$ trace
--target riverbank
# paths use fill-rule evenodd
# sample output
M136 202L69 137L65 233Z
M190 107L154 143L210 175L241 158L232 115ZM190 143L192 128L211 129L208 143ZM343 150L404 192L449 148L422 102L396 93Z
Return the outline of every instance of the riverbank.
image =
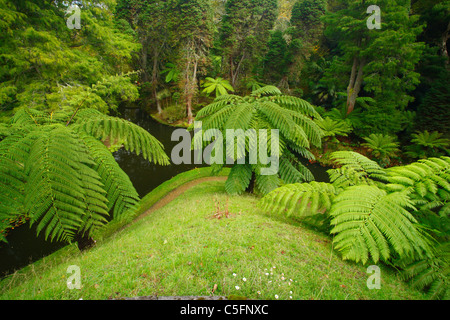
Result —
M259 198L251 195L230 196L225 193L223 181L207 181L186 190L171 202L100 242L95 248L83 253L78 252L75 246L69 246L56 254L31 265L0 282L0 299L119 299L124 297L147 296L155 295L160 296L237 296L258 299L425 299L422 294L401 281L393 270L381 266L381 290L369 290L366 285L368 276L365 267L342 261L333 250L328 236L305 228L301 225L284 217L268 215L257 208ZM69 276L66 269L72 265L80 267L81 289L68 290L66 282Z

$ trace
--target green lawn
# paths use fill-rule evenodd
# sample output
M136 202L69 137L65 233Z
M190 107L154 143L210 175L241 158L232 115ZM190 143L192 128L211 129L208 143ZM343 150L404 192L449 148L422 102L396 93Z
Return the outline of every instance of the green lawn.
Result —
M65 248L58 252L31 265L0 282L0 299L102 299L154 295L162 296L185 295L211 295L213 288L217 285L214 295L247 297L253 299L324 299L425 299L423 295L398 279L397 273L381 265L381 290L368 290L366 283L369 276L365 267L342 261L332 249L329 237L304 227L286 218L271 216L257 209L258 198L251 196L229 196L224 192L224 182L205 182L189 190L166 206L97 244L95 248L80 254L74 245ZM71 265L80 266L82 289L68 290L66 283L68 275L67 268ZM227 200L230 214L226 217L218 212L225 212Z

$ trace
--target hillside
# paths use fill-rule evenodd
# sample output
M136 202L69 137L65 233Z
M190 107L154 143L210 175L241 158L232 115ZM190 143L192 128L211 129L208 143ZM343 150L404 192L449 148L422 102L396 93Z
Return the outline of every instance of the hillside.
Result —
M332 249L329 237L301 226L291 220L267 215L257 209L258 198L251 196L229 196L224 192L224 181L210 181L199 184L187 191L165 206L146 216L100 243L88 252L79 253L75 245L67 247L53 255L27 267L0 283L0 299L105 299L154 295L163 296L198 295L238 296L257 299L424 299L423 295L399 280L396 274L381 265L381 290L368 290L366 283L369 276L365 267L342 261ZM72 265L80 266L82 289L69 290L66 285L68 275L67 268Z

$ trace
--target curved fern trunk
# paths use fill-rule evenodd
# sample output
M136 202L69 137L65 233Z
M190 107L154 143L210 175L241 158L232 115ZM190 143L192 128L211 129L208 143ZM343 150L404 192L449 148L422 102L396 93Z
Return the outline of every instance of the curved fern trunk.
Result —
M77 245L80 251L84 251L91 248L95 246L96 242L89 234L85 233L78 233L75 237L74 239L77 243Z
M246 190L247 193L254 193L255 190L256 176L254 172L252 172L252 176L250 180L249 184Z

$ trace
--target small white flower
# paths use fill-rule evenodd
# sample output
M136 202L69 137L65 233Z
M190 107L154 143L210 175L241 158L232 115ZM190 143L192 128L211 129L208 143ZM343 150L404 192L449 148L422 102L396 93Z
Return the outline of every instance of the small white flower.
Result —
M265 273L266 276L269 276L269 273Z
M276 269L276 266L273 266L273 269Z
M288 285L291 285L291 282L288 282Z
M275 298L278 299L280 297L277 295L275 295Z
M233 276L236 277L238 275L235 273L233 273Z
M269 283L273 282L271 281L271 280L267 282Z
M248 280L244 277L242 280L243 280L244 282Z
M290 296L290 299L292 299L292 296Z
M292 294L292 291L290 291L290 294Z
M257 291L257 294L260 295L262 293L259 291Z
M281 277L281 280L285 280L285 278L283 277Z
M239 290L241 288L239 286L235 286L236 290Z

